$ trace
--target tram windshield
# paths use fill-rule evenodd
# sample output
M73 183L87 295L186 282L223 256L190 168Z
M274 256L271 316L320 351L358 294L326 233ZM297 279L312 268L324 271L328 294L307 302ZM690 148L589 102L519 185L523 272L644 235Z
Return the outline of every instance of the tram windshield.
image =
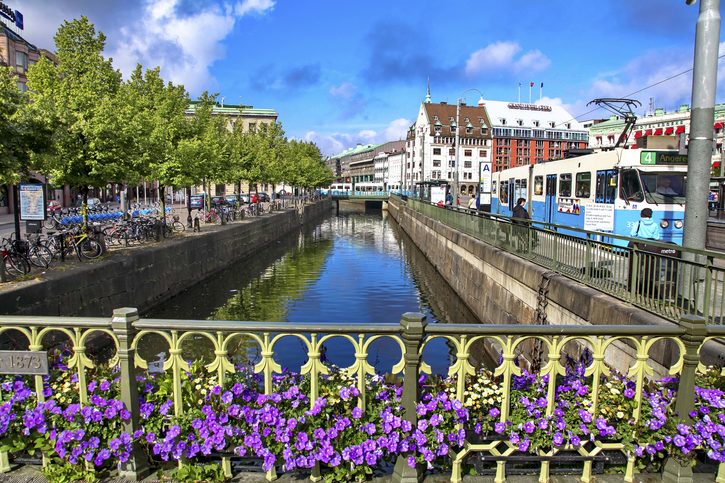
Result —
M686 189L686 174L673 172L660 173L652 172L640 172L642 182L645 188L645 194L649 202L656 203L674 203L681 204L685 203Z

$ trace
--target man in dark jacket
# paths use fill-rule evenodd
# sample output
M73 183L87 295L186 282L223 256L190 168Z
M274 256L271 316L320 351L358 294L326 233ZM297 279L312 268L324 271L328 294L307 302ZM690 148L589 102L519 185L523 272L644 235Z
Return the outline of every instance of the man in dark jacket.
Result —
M516 245L515 249L520 252L524 252L528 251L528 233L526 228L529 224L530 216L525 207L526 202L526 198L519 198L512 212L512 221L513 225L520 225L518 226L513 226L512 231Z

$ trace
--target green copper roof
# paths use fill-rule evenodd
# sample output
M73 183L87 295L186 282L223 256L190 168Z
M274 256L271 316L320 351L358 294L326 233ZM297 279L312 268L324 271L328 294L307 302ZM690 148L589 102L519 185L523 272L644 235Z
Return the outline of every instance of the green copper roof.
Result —
M245 115L268 116L277 116L277 112L273 109L254 108L253 106L245 105L238 105L226 104L222 107L219 103L213 107L213 113L227 115ZM194 112L199 101L191 101L191 102L186 112Z
M358 145L354 148L351 148L340 153L332 157L337 158L347 156L358 154L373 150L382 144L367 144L365 145Z

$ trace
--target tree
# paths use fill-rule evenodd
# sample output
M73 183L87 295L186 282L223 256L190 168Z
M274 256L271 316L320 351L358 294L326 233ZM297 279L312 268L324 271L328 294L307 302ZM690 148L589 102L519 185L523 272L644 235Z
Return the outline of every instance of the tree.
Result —
M322 187L331 184L334 178L332 171L324 163L319 149L314 143L292 140L289 146L289 158L290 172L294 174L290 182L306 189Z
M129 122L135 113L122 97L117 95L121 84L121 74L113 68L111 60L104 58L102 54L105 44L105 36L96 30L85 16L62 24L55 36L57 65L43 58L28 71L28 84L30 88L31 110L36 118L44 120L54 127L51 141L53 149L52 154L43 157L43 169L55 183L65 183L79 188L86 205L89 187L101 187L110 182L122 182L134 176L133 155L134 144Z
M0 67L0 184L16 184L31 168L33 154L45 152L48 148L49 126L28 115L26 95L17 88L17 80L11 67Z
M254 148L255 154L253 160L254 162L252 171L256 176L255 182L263 182L272 184L274 190L277 184L283 181L283 177L285 173L284 167L286 144L285 134L280 123L276 122L271 124L263 123L253 134L255 139Z

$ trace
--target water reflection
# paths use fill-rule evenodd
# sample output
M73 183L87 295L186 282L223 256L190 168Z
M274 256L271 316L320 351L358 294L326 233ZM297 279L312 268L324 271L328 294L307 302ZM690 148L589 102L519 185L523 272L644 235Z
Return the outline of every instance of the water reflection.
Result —
M478 323L478 321L394 221L381 212L363 213L342 211L339 216L331 216L312 229L286 237L248 260L243 260L167 302L147 315L154 318L181 318L194 319L292 321L301 323L336 324L381 323L398 324L403 312L423 312L430 322ZM277 344L274 356L282 366L297 370L306 360L306 349L300 340L287 336ZM369 349L369 360L380 371L389 371L400 358L399 345L384 337L374 342ZM349 342L338 338L326 344L325 356L330 362L349 367L354 361L354 350ZM427 347L423 357L437 373L445 370L450 362L450 350L443 340L435 340ZM243 357L258 357L255 346L241 339L237 351ZM156 354L161 346L147 340L144 356ZM194 353L185 350L186 357L198 357L205 344L194 342Z

